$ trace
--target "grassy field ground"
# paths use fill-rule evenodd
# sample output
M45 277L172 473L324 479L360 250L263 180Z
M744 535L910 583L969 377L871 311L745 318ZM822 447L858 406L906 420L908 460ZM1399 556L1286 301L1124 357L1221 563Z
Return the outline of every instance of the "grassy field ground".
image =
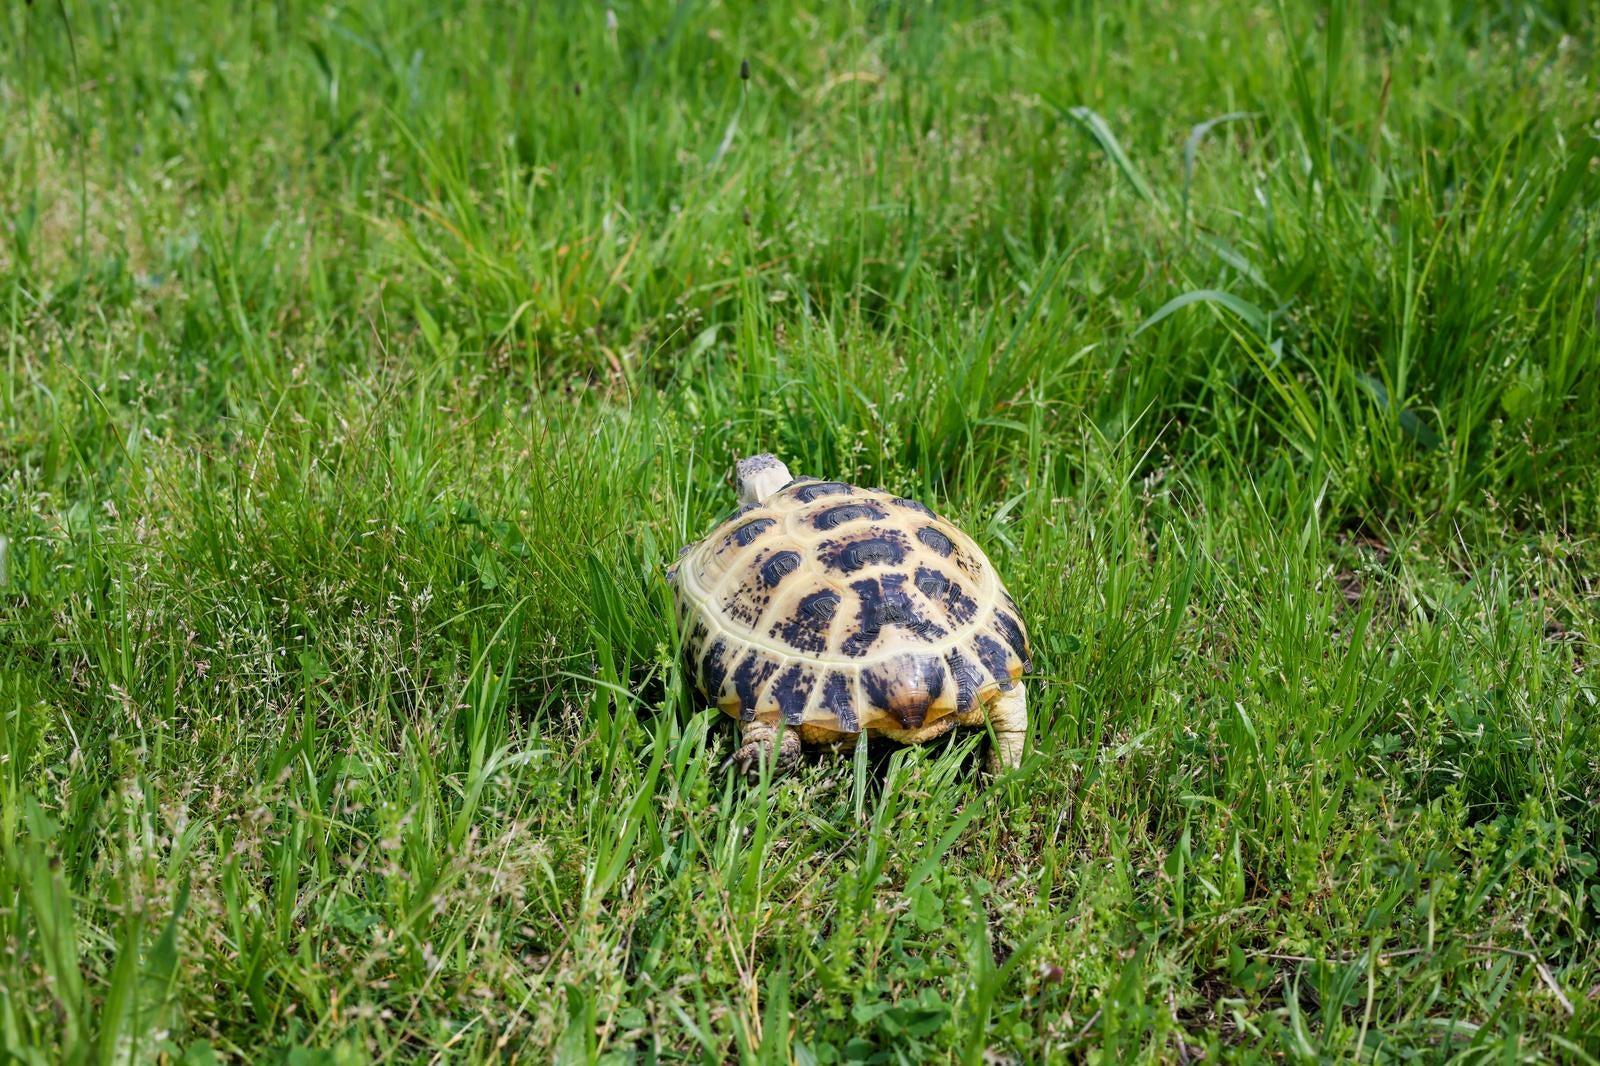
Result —
M1600 1058L1600 344L1600 14L1583 2L912 4L383 2L36 2L0 10L0 1042L20 1062L209 1061L991 1062L1244 1057L1498 1062ZM1000 781L979 773L983 737L806 762L792 777L751 786L716 771L734 734L685 687L661 567L732 506L730 460L766 448L802 471L886 485L948 511L991 552L1023 606L1037 645L1030 760Z

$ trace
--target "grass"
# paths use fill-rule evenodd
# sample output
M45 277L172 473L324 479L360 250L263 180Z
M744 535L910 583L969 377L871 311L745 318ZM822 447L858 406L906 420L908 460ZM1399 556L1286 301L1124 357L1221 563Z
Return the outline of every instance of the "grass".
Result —
M968 4L461 3L40 3L0 10L0 1048L17 1061L1025 1062L1228 1059L1600 1060L1600 588L1600 153L1595 8L1579 2ZM733 731L685 688L661 567L732 505L730 461L771 449L800 471L885 485L943 508L988 548L1025 610L1037 647L1030 760L997 782L977 772L980 738L809 761L792 777L751 786L716 771Z

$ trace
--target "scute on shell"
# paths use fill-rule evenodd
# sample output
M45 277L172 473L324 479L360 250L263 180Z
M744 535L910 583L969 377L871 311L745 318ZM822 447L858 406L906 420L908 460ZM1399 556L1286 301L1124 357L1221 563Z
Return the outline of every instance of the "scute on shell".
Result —
M917 730L951 716L977 713L1030 669L1027 632L1013 601L984 553L966 535L919 502L835 481L797 478L761 505L741 507L681 556L673 568L674 588L697 684L708 698L736 717L811 726L843 733Z

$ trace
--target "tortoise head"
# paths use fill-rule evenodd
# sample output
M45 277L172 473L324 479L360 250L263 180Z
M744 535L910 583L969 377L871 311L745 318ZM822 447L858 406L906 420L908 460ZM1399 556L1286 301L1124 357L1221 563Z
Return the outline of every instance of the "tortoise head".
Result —
M787 467L772 454L763 453L739 460L736 466L736 479L741 504L761 504L792 479Z

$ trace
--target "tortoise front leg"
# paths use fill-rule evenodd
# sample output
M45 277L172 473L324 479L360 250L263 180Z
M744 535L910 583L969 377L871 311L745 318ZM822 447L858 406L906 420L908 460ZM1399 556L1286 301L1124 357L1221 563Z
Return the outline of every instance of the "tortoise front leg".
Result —
M1028 718L1024 683L1018 681L1009 692L1002 693L991 706L989 720L994 734L988 760L988 769L992 773L1019 766L1026 738Z
M792 727L784 729L780 741L778 727L758 720L741 723L743 745L729 757L723 766L737 765L752 782L758 779L762 762L767 761L775 752L777 757L773 767L774 777L784 772L797 762L801 752L801 742L798 731Z

